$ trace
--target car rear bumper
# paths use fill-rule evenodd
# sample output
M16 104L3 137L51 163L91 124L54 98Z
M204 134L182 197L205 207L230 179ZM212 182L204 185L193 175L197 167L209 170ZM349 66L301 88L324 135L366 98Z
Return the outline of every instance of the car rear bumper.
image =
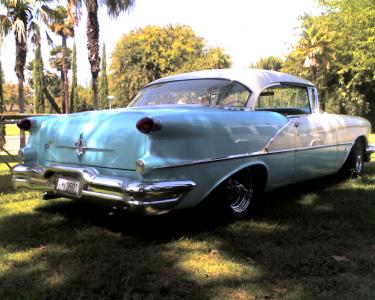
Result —
M75 199L91 199L106 205L111 205L116 207L120 206L136 213L149 214L159 214L167 212L175 208L184 195L189 191L195 187L195 183L187 180L148 182L132 181L125 178L100 175L96 169L91 167L83 167L56 165L45 167L30 165L19 164L14 167L12 180L15 187L42 191L46 192L45 199L61 197L65 197ZM56 182L60 176L68 176L74 178L79 182L79 192L75 195L60 192L56 190Z

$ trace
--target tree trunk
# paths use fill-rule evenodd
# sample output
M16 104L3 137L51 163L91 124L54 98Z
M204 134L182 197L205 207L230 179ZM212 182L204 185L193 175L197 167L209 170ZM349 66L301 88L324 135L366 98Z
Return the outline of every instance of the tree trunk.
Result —
M43 87L43 92L46 97L50 103L52 107L56 112L57 113L61 114L61 111L51 94L49 92L47 88L46 89L46 84L44 84Z
M69 92L68 72L67 57L67 37L63 35L62 36L62 71L63 75L62 82L62 100L64 104L65 108L65 113L70 113Z
M86 6L88 14L87 19L87 37L88 59L90 64L92 77L93 106L96 111L99 107L98 93L97 84L98 75L100 71L99 41L99 31L98 14L98 0L86 0Z
M99 105L98 88L98 76L95 77L97 78L93 77L92 78L92 86L93 98L93 102L94 110L98 110L99 109Z
M16 50L16 55L15 70L18 80L18 96L19 112L23 114L25 110L24 91L24 69L26 61L27 52L27 48L26 37L19 37L15 32ZM20 146L22 149L25 145L25 132L21 130L20 133Z
M315 85L316 84L317 76L317 66L313 65L311 66L312 72L312 81Z
M64 81L65 83L64 77L64 73L62 69L61 68L60 75L60 83L61 97L61 101L62 111L65 115L66 111L66 105L65 98L64 93L65 95L64 86Z

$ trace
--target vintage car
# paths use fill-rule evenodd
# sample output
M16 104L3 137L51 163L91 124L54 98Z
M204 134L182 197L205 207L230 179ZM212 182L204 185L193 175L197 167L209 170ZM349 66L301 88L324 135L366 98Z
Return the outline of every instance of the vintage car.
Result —
M363 118L325 113L320 109L316 87L309 81L290 75L272 71L258 70L208 70L166 77L147 84L126 108L30 118L19 121L19 127L30 132L28 143L20 152L24 162L13 168L13 181L16 187L45 191L44 199L63 197L75 199L86 199L115 207L146 214L159 214L175 209L182 209L196 206L206 199L210 199L209 207L222 209L232 216L241 218L251 210L257 193L341 171L359 175L374 148L368 144L367 137L371 130L369 122Z

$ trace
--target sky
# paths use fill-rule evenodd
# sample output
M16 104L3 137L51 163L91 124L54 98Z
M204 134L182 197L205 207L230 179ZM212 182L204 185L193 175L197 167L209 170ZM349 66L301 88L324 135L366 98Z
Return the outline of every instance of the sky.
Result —
M106 46L107 56L107 64L110 65L111 54L119 38L133 30L149 25L167 25L171 24L190 25L198 37L203 37L209 46L224 48L225 52L231 56L234 68L246 68L257 61L262 57L273 55L283 57L289 52L293 44L297 42L300 32L300 22L298 18L304 14L313 14L318 10L315 0L189 0L136 0L135 6L128 12L122 13L117 19L111 19L107 16L105 7L99 8L100 36L100 46L104 42ZM91 76L87 56L86 39L86 13L83 7L81 20L75 34L75 38L77 46L78 80L81 85L89 85ZM16 82L16 77L14 71L15 53L14 36L10 35L4 40L0 54L6 81ZM42 46L42 51L45 67L48 68L49 48L44 40ZM33 49L29 46L28 61L33 58ZM56 36L54 40L56 44L60 44L60 38ZM68 42L72 45L72 39Z

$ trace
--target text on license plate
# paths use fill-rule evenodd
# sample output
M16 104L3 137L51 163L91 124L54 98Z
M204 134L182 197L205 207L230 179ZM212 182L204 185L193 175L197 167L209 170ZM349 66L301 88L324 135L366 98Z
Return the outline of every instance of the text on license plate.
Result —
M79 193L80 187L80 183L79 181L65 178L59 178L56 185L56 190L60 192L66 193L74 195L78 195Z

